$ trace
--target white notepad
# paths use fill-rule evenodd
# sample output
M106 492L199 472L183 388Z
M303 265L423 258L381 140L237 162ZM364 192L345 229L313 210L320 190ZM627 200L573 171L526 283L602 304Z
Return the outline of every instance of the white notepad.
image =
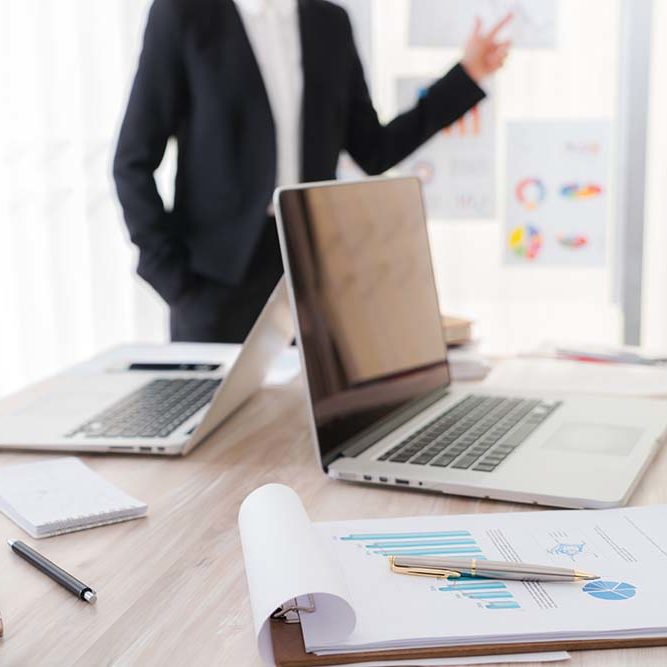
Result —
M146 515L148 506L120 490L89 468L78 458L69 457L0 468L0 510L35 539L138 518Z

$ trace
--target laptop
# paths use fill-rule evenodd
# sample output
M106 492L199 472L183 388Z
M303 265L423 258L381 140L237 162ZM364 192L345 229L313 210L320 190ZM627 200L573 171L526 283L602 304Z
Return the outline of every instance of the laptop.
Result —
M94 371L84 375L64 373L51 380L39 393L27 392L19 405L13 405L11 411L0 415L0 448L166 455L185 455L205 439L260 388L272 364L291 343L294 337L294 328L284 278L279 282L245 341L237 359L224 378L204 371L180 372L175 373L135 371L109 373Z
M278 189L274 199L283 257L305 378L312 437L323 468L329 476L340 480L511 501L577 508L617 507L625 503L656 452L667 429L667 403L645 399L506 393L483 388L475 391L452 388L419 180L413 178L373 179L355 183L321 183Z

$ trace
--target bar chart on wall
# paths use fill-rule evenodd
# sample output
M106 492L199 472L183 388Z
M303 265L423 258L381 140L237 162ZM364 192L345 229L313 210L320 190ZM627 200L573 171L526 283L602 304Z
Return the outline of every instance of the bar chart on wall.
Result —
M415 175L421 179L428 216L448 220L492 218L496 211L495 162L496 140L496 113L493 94L471 109L452 124L443 129L399 165L399 172L405 175ZM398 110L407 111L429 95L429 87L435 81L427 77L399 77L396 83L396 101ZM488 90L494 90L491 83Z
M478 542L470 531L460 530L458 531L441 531L385 533L350 534L338 538L340 542L355 546L371 557L410 556L448 556L453 558L487 560ZM430 581L426 584L436 593L449 595L480 608L490 610L500 610L519 609L520 605L506 584L500 581L462 576L454 580L446 580L435 586Z

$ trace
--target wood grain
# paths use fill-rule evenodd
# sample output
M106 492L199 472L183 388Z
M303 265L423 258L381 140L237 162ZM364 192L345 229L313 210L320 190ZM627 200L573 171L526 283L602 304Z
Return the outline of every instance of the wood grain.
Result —
M9 548L0 543L0 604L6 632L0 643L0 665L13 667L74 665L85 667L101 665L182 666L214 665L259 667L262 663L257 655L237 528L237 512L245 495L268 481L287 483L300 494L313 520L323 520L526 510L526 506L457 497L346 484L330 480L320 471L309 439L301 385L297 380L287 387L262 391L213 436L185 459L120 456L84 456L86 463L121 488L149 504L149 518L38 541L30 539L5 517L0 515L0 539L19 537L98 590L99 600L95 607L82 603L13 555ZM570 664L585 667L621 665L656 667L667 664L667 648L646 648L627 650L576 652ZM648 472L631 502L638 505L667 502L667 456L663 450ZM2 453L0 465L43 459L49 454Z

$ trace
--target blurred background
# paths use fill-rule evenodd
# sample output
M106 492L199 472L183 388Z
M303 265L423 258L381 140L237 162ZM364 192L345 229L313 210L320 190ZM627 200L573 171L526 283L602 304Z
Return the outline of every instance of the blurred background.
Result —
M492 125L492 187L495 200L490 216L447 216L427 201L432 246L442 310L475 319L483 351L500 356L528 349L547 339L610 343L638 343L667 349L667 75L667 0L554 0L554 24L541 27L553 32L553 45L515 48L505 68L491 87L494 110L481 118ZM128 239L111 179L111 160L138 55L150 0L0 0L0 80L2 84L0 155L0 396L120 342L168 340L167 308L135 274L136 254ZM605 122L609 128L604 255L590 266L508 261L506 217L513 189L508 184L507 137L513 122ZM375 101L381 117L389 118L405 104L405 85L440 75L460 57L459 48L434 46L415 29L414 6L407 0L347 0ZM169 148L157 177L167 206L173 193L174 150ZM422 173L424 167L407 161L403 173ZM355 174L354 167L344 161L340 168L343 178ZM447 2L464 12L468 1ZM507 3L519 10L532 1Z

